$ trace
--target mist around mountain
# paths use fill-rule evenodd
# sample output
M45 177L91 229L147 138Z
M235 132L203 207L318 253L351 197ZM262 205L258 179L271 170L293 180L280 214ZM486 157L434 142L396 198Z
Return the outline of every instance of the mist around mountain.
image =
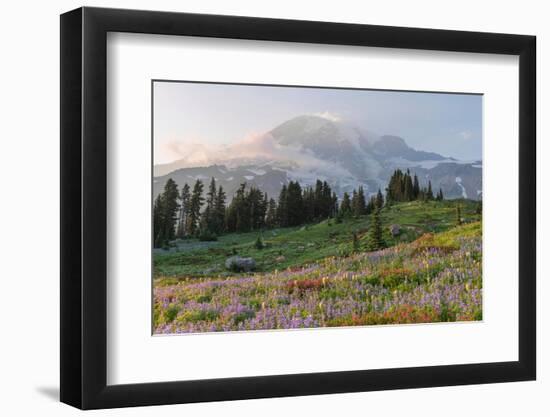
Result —
M240 184L244 182L257 187L276 199L282 186L292 180L305 185L313 185L317 179L328 182L339 197L362 185L367 194L375 194L379 188L384 190L391 175L395 169L409 170L418 175L422 186L430 180L434 190L442 189L446 199L459 198L480 199L482 190L482 161L462 161L433 152L418 150L409 147L404 138L392 135L379 135L336 119L313 115L302 115L289 120L263 134L252 136L231 145L214 148L204 145L186 146L181 159L167 164L154 166L153 193L155 197L161 192L168 178L172 178L181 187L184 183L193 184L198 178L206 182L213 177L226 191L229 201Z

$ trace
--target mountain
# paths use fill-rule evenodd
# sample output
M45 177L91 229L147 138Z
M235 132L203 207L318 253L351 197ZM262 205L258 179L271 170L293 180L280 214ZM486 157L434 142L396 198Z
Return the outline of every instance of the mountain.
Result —
M196 180L200 179L204 182L206 191L212 177L216 178L216 185L223 187L227 194L229 201L241 183L245 182L258 188L267 193L273 198L277 198L282 185L288 182L287 177L287 172L282 170L274 169L268 166L262 169L255 166L247 167L229 168L224 165L214 165L206 167L185 168L174 171L164 176L154 178L153 183L154 198L162 190L168 178L172 178L180 187L187 182L192 187Z
M444 157L436 153L430 152L418 151L410 148L402 138L396 136L384 135L372 145L371 149L375 154L384 159L395 158L402 158L411 161L425 161L429 160L434 161L440 161L445 159Z
M242 181L257 186L271 197L276 198L282 185L291 180L297 180L304 185L313 185L316 179L327 180L339 196L363 184L368 194L374 194L379 188L384 189L393 171L398 168L418 174L421 185L425 185L431 179L433 189L437 191L441 187L446 198L480 198L482 188L481 161L461 161L435 153L413 149L401 137L389 135L379 136L371 132L338 120L314 115L302 115L284 122L268 132L229 146L213 149L202 145L190 146L185 158L168 164L154 166L153 192L156 197L170 176L181 186L186 182L191 185L198 178L208 183L212 177L226 190L229 200Z

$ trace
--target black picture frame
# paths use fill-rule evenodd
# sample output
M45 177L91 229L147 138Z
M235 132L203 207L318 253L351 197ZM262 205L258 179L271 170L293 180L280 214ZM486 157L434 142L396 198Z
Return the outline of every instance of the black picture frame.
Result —
M82 409L90 409L320 394L535 380L536 376L536 115L536 40L533 36L303 21L163 12L94 8L83 7L61 15L61 307L61 401ZM519 361L505 362L265 376L107 386L107 273L107 179L106 41L108 32L120 32L328 44L517 55L519 59L519 255Z

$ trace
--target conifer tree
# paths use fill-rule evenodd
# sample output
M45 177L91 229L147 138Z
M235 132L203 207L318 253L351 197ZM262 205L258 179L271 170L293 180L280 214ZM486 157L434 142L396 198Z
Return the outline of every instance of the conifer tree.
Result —
M314 218L322 218L324 211L323 202L325 194L325 190L323 182L321 180L317 179L315 186L315 190L313 191L314 203L314 208L313 212Z
M235 232L242 232L249 231L250 215L247 198L246 197L246 183L241 183L239 188L236 193L235 197L232 202L235 212Z
M360 248L360 245L357 233L358 232L354 231L352 233L353 240L352 238L352 244L353 250L354 252L358 252Z
M415 172L413 183L413 199L416 200L419 198L420 188L419 184L418 177Z
M264 248L264 244L262 239L261 236L262 235L258 235L254 245L256 249L261 250Z
M336 217L338 213L339 209L338 199L335 192L333 192L332 195L330 202L330 207L329 216L332 217Z
M189 236L193 236L197 234L199 228L200 216L200 211L202 206L204 202L204 198L202 195L204 186L203 182L199 179L197 179L194 185L192 193L190 200L189 209L189 215L187 225L187 233Z
M288 220L287 197L287 186L283 185L279 194L277 210L277 218L278 222L281 227L288 227Z
M225 225L226 200L226 195L224 191L222 186L220 185L216 196L215 205L215 233L220 234L224 232L226 228Z
M311 222L317 219L318 207L317 208L318 203L315 198L315 192L311 187L307 187L309 188L304 189L302 198L304 207L305 222Z
M366 209L366 214L369 215L372 213L376 206L376 196L371 196L367 204Z
M216 215L215 208L217 193L215 178L212 177L206 197L206 206L204 211L201 217L201 232L207 232L211 234L215 234L217 229L216 220Z
M359 186L358 191L358 209L359 215L363 215L366 214L366 203L365 194L363 186Z
M428 182L428 187L426 195L426 199L429 200L433 200L434 198L433 192L432 189L431 181Z
M179 209L179 205L178 201L179 197L179 193L177 185L173 179L169 178L166 183L162 194L160 198L160 203L158 207L161 213L157 213L157 222L160 220L157 244L162 245L174 239L175 238L177 217Z
M353 188L351 199L351 207L352 215L355 216L359 216L358 209L358 202L357 191L354 189Z
M403 197L405 201L412 201L415 199L414 196L414 188L412 179L410 175L410 172L407 168L407 172L404 178L403 182L404 186L404 190Z
M366 214L366 205L364 191L363 187L359 186L357 191L353 190L353 194L351 202L352 210L354 216L360 216Z
M373 211L371 215L370 229L369 230L367 240L367 249L370 251L378 250L385 247L385 243L383 239L382 232L382 227L380 217L380 210L377 206Z
M322 211L319 215L318 219L323 219L331 216L331 212L333 211L333 204L332 191L328 183L324 180L322 191Z
M340 207L339 213L341 216L346 217L352 214L352 211L350 198L348 193L344 191L344 193Z
M277 222L277 206L275 201L272 197L268 202L266 217L266 227L269 228L273 228L276 226Z
M153 243L154 247L161 247L163 243L162 241L163 221L162 214L163 216L162 200L162 196L160 193L156 198L154 202L153 209Z
M264 226L265 216L264 195L257 187L251 187L245 195L245 210L242 214L249 217L248 221L243 223L244 228L240 230L242 231L255 230L260 229Z
M300 184L296 181L290 181L287 188L287 220L289 226L295 226L303 223L304 214L303 211L303 207L302 192Z
M185 183L181 190L180 199L181 203L180 204L180 208L177 228L176 235L179 239L185 237L186 233L186 224L189 212L190 194L190 189L189 184Z

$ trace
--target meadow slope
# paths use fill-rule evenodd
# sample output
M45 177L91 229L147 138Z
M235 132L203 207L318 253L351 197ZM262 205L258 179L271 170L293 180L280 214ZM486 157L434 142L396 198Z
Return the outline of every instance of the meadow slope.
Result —
M273 236L266 249L257 251L261 270L253 274L236 274L216 271L217 256L211 249L223 250L219 258L237 252L243 256L255 251L249 241L252 236L238 236L243 241L222 241L213 246L155 255L154 306L154 333L169 333L298 328L482 320L482 247L481 224L473 206L465 204L464 215L467 225L453 226L453 205L439 203L407 203L383 212L384 225L399 223L403 230L398 240L386 235L394 246L375 252L354 251L349 241L349 233L367 227L367 219L356 219L330 225L326 221L312 227L289 230ZM187 264L193 257L198 258L199 269L209 264L210 271L192 272L196 265ZM209 261L201 265L201 257L209 255Z
M224 264L227 258L234 255L254 258L257 262L257 272L268 272L315 263L331 256L339 257L348 255L353 251L352 234L356 233L361 243L365 243L370 223L370 216L362 216L355 218L351 217L338 224L333 218L316 224L291 228L279 228L262 232L236 233L223 235L213 242L201 242L196 239L180 240L173 242L173 247L168 250L155 249L153 257L154 263L154 275L156 286L167 282L176 283L182 279L207 277L216 278L233 276L234 274L226 270ZM384 233L384 239L389 246L413 241L425 233L438 233L454 227L456 223L456 200L439 202L433 201L423 202L417 201L398 204L382 210L381 215ZM482 220L476 212L477 203L469 200L458 201L462 208L462 217L466 223ZM388 226L397 223L401 228L400 234L395 237L389 233ZM266 246L260 250L255 247L255 241L260 235Z

